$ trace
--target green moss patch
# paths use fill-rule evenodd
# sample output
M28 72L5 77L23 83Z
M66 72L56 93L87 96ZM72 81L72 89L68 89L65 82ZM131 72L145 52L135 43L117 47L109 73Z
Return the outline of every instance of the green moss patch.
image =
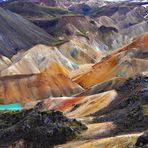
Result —
M147 117L148 113L148 105L143 105L144 115L146 115Z

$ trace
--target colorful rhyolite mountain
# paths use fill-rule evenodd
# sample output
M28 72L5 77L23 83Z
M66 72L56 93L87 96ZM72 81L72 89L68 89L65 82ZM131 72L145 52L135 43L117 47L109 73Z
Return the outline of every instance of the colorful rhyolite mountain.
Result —
M0 111L0 147L16 148L20 147L35 148L49 148L53 147L66 148L95 148L113 148L146 147L147 142L148 118L148 31L147 11L146 2L111 2L92 0L78 0L74 1L62 0L26 0L14 0L0 3L0 19L1 17L0 26L0 109L6 107L11 107L17 104L23 110L15 111ZM71 142L67 141L74 140Z

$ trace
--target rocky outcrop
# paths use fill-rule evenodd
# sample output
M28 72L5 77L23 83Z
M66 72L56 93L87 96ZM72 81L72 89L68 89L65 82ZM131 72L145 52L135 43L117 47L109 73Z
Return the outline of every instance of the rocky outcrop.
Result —
M138 138L136 143L134 147L135 148L147 148L148 146L148 131L146 132Z
M106 92L94 95L77 97L55 97L57 98L51 97L47 99L30 102L26 103L24 106L24 108L30 108L34 106L39 102L43 105L43 109L46 110L51 110L60 111L64 112L67 117L74 118L82 118L89 117L93 114L102 109L106 107L115 99L116 99L117 95L116 91L112 90Z
M97 112L106 107L115 99L116 99L117 93L113 90L111 91L109 91L95 95L85 97L75 104L70 108L69 109L66 114L68 117L72 118L76 118L91 117L91 115Z
M21 147L40 148L46 148L44 147L50 148L54 146L55 145L64 143L67 141L72 140L78 136L82 131L87 129L87 127L76 120L74 119L69 119L64 116L61 112L51 111L40 111L41 107L40 103L37 106L32 109L28 110L14 111L8 111L0 112L0 147L11 147L15 148L16 145L21 143Z

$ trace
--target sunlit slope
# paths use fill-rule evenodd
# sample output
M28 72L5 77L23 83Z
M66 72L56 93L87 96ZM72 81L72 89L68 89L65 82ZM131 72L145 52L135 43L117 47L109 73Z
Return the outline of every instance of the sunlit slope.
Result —
M43 71L45 70L43 69L50 70L51 72L55 72L59 71L65 75L66 74L67 76L68 72L68 67L70 68L72 67L70 62L66 57L62 56L62 55L58 50L53 47L42 45L37 45L27 51L22 53L19 53L12 58L12 62L13 61L8 67L1 71L1 76L11 75L22 74L28 74L39 73Z
M140 137L141 133L136 133L138 134L128 134L107 138L94 139L84 140L75 141L68 143L64 145L57 146L56 148L72 148L74 146L76 148L127 148L131 147L135 144L138 137L139 135ZM103 124L102 126L104 126ZM94 132L93 130L92 132Z
M59 51L65 56L69 59L73 61L77 64L79 65L81 64L85 64L92 63L96 62L98 58L100 58L103 54L104 51L100 49L97 48L98 44L94 42L92 38L92 40L88 40L84 38L78 37L74 36L76 37L74 37L68 42L64 44L63 44L59 47Z
M142 72L142 70L146 70L142 65L142 67L138 67L138 64L135 64L135 59L136 57L144 52L146 53L148 48L148 34L144 34L146 35L141 36L134 40L131 44L127 45L122 48L115 51L105 58L93 66L92 67L89 71L84 74L79 76L79 75L74 77L73 80L74 81L79 84L85 88L89 88L94 85L96 85L96 84L110 79L116 77L127 77L135 75L137 73ZM147 62L147 61L148 60L144 61Z
M64 71L68 74L68 70L73 70L79 67L79 65L85 64L89 63L88 64L96 62L97 59L102 56L102 55L101 51L97 51L93 45L89 45L84 39L84 41L80 41L78 40L80 39L76 38L59 46L48 46L40 44L35 46L31 48L26 51L23 50L11 58L10 60L4 57L0 58L3 64L0 70L1 72L0 71L1 76L15 75L18 74L28 74L39 73L45 69L49 69L49 71L51 67L52 71L54 71L54 66L55 64L55 69L57 69L57 64L60 69Z
M44 110L55 110L65 112L66 115L71 118L76 118L88 116L94 113L103 108L108 106L108 104L109 104L114 100L117 95L116 91L112 90L113 91L110 91L94 95L89 96L73 97L56 97L58 98L50 97L49 99L45 99L42 103L43 103L43 106ZM31 106L35 106L34 105L39 102L34 101L30 103L30 106L28 102L25 106L26 108Z
M83 89L80 86L73 82L62 74L54 74L52 75L48 73L44 72L43 72L39 74L25 75L19 75L3 77L0 78L0 97L2 101L2 103L11 103L15 102L24 103L36 100L46 99L46 98L54 96L54 97L63 96L68 96L73 94L82 92Z
M82 100L86 98L84 97L61 97L57 98L51 98L44 100L44 108L47 110L55 110L65 112L67 110L72 108L74 104L76 104Z
M72 108L70 112L67 113L67 116L73 118L77 118L82 117L89 116L94 113L101 109L106 107L107 106L114 100L117 95L118 94L114 91L111 91L107 92L95 95L85 97L85 99L84 99L76 105L77 107Z
M42 101L44 111L45 110L53 110L60 111L64 112L67 117L74 118L81 118L85 117L90 116L100 110L106 107L115 99L117 95L116 91L112 90L113 91L109 91L102 93L98 94L89 96L73 97L55 97L57 98L51 97ZM40 101L32 101L32 102L25 104L25 108L28 108L33 106L37 104Z
M87 96L97 94L108 91L116 89L124 83L127 79L126 77L117 77L113 78L109 80L105 81L101 83L99 83L95 85L88 89L84 90L85 91L81 93L76 95L77 96Z

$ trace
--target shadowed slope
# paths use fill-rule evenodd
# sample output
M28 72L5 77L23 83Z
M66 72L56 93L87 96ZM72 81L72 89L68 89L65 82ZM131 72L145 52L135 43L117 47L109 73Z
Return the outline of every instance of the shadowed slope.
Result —
M55 40L43 30L36 26L24 19L22 17L7 10L0 8L0 21L1 19L0 26L0 35L1 33L0 40L0 54L4 55L8 57L9 57L17 53L17 51L23 48L27 48L31 47L36 44L40 43L47 44L52 43L50 42Z
M40 19L47 19L58 16L63 15L71 12L67 11L69 10L64 9L60 8L62 9L56 7L52 7L46 6L38 5L35 3L28 2L24 1L13 1L2 5L3 8L7 9L24 17L27 19L31 20Z

